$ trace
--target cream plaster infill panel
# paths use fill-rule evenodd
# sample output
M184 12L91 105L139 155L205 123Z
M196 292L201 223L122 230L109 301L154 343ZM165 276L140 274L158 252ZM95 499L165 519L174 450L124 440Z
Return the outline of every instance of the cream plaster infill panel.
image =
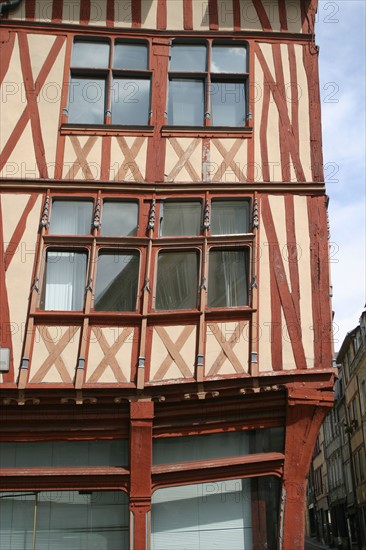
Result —
M284 196L278 195L270 195L268 197L272 215L279 246L279 249L284 267L285 272L290 292L292 291L291 286L289 264L289 260L287 246L286 221L285 201ZM294 244L293 242L288 244Z
M36 21L45 22L51 22L52 18L52 16L53 2L51 1L40 0L36 0L35 5L35 19Z
M63 0L63 5L62 22L72 24L79 24L80 20L80 6L81 0Z
M39 172L35 156L34 145L30 120L26 126L22 134L16 144L13 151L4 167L0 173L0 177L7 178L31 179L33 180L39 178Z
M202 177L202 140L195 146L194 150L183 167L178 172L174 177L169 177L173 170L181 160L181 156L174 149L169 138L166 142L165 177L165 181L176 181L182 182L201 181ZM186 151L192 145L196 138L174 138L183 151ZM187 162L191 164L199 179L193 179L191 175L188 173L186 168Z
M279 32L280 32L281 28L279 17L279 12L278 1L276 0L263 0L262 3L265 10L268 18L271 25L272 31Z
M215 376L237 374L235 369L227 354L217 373L210 374L211 369L223 351L221 346L216 337L221 331L220 338L224 339L231 346L229 341L236 329L239 321L235 322L217 323L207 324L206 339L205 364L205 376ZM245 373L248 373L249 349L249 323L245 323L245 327L240 332L237 339L232 346L233 353L239 361ZM216 336L212 331L217 330Z
M267 140L269 171L270 181L274 182L278 181L282 181L282 168L280 146L279 116L277 106L274 100L272 93L270 93L270 97L268 117L267 136Z
M284 94L284 100L286 103L288 116L291 124L292 122L292 109L293 101L297 101L297 92L295 89L294 92L296 94L295 98L292 98L292 91L290 71L289 54L289 48L287 44L281 44L280 47L281 56L284 79L285 89L282 93Z
M291 2L286 2L287 22L289 32L294 33L302 33L302 19L301 0L291 0Z
M300 156L302 165L305 175L306 181L312 181L311 156L310 129L310 117L314 115L310 112L308 84L303 59L303 46L294 44L297 69L297 76L300 96L299 103L299 117L300 139Z
M157 29L157 18L158 0L141 0L141 28Z
M34 82L35 82L44 63L50 51L50 50L56 39L55 35L37 34L28 34L27 37L29 47L29 51L31 63L32 74Z
M289 332L283 310L281 307L281 314L282 336L282 350L283 366L283 370L296 370L296 365L291 341ZM297 331L298 338L300 338L300 333Z
M259 61L255 56L255 83L254 90L255 94L254 105L254 110L253 117L256 122L257 131L255 131L253 136L254 142L255 181L262 181L263 179L260 133L260 126L263 113L263 104L264 82L264 75Z
M136 157L131 161L126 158L119 145L116 138L112 137L111 144L111 158L110 173L109 180L121 180L118 176L120 170L126 161L126 172L123 178L123 181L140 181L139 172L145 182L148 138L135 137L127 136L123 136L129 149L131 150L136 140L143 140L142 145Z
M87 381L89 382L101 362L105 357L106 354L103 350L100 344L101 336L106 341L109 348L112 348L124 331L126 327L95 327L96 330L91 333L90 338L87 366ZM121 370L125 379L129 382L131 378L131 371L132 349L135 336L135 331L133 331L126 339L117 352L113 357ZM92 381L96 383L112 383L121 382L121 380L117 380L115 375L109 364L98 379Z
M192 0L193 22L193 30L204 31L209 30L209 21L208 0Z
M45 148L45 153L49 177L53 179L55 170L56 152L58 133L60 110L60 103L63 81L63 70L65 57L66 45L64 44L61 49L59 54L48 76L39 96L38 106L39 110L42 135Z
M92 0L90 4L90 16L89 25L94 26L106 26L107 8L107 0Z
M265 59L266 63L268 66L270 72L275 82L276 82L276 78L274 62L272 45L267 43L258 43L258 46L261 50Z
M16 34L15 38L13 50L8 70L5 76L0 90L1 96L0 121L1 132L0 135L0 151L3 149L12 133L18 120L26 107L26 97L20 61L18 38Z
M214 141L211 142L210 147L210 162L208 167L209 179L211 181L220 181L224 183L241 182L246 181L248 169L248 139L241 139L241 143L239 148L230 165L227 161L226 161L218 149ZM230 138L219 138L217 140L228 153L236 143L238 138L228 139ZM235 170L231 165L235 165Z
M234 27L233 6L233 0L219 0L217 4L218 6L218 12L219 30L227 30L232 31Z
M259 302L259 329L258 356L259 372L265 372L272 371L271 342L271 331L270 327L272 322L271 311L270 275L270 264L268 240L266 233L262 216L261 215L260 222L259 236L260 244L260 267Z
M92 137L88 136L78 136L73 138L66 136L65 143L64 161L63 170L63 178L79 180L83 180L87 179L86 169L90 170L92 180L96 180L100 179L101 163L101 150L102 138L100 137L96 138L95 142L86 158L86 162L82 159L78 159L71 140L77 139L82 149Z
M0 198L2 207L3 225L3 236L6 250L6 245L10 242L15 229L20 220L21 215L31 195L29 194L11 194L1 193Z
M132 9L131 4L133 0L114 0L114 26L118 28L121 27L128 28L132 28Z
M9 302L10 318L12 330L12 339L14 364L15 372L20 364L28 305L33 269L35 258L38 227L42 202L42 196L39 196L33 208L28 217L24 233L8 268L6 274L6 283ZM6 220L12 217L19 218L23 210L23 197L19 202L15 199L21 195L13 195L13 199L11 204L3 204L3 223L6 224Z
M168 0L167 5L167 29L172 30L184 30L183 11L183 0Z
M300 307L301 317L302 339L308 368L314 368L314 347L313 343L314 339L312 308L311 267L310 246L309 223L307 205L307 197L303 196L294 196L295 227L297 238L299 245L299 271L300 293Z
M153 329L152 350L150 372L150 380L157 380L156 375L160 367L168 356L171 359L169 367L162 377L163 380L174 379L185 379L184 375L178 367L172 356L167 349L156 329ZM192 377L194 373L196 339L196 330L192 330L185 343L180 350L177 351L184 361L188 368ZM176 342L186 326L172 326L170 327L163 327L174 347Z
M32 383L35 375L44 363L48 360L50 353L44 341L45 338L51 348L57 344L65 334L68 334L68 342L59 355L65 366L69 377L68 384L74 379L77 362L77 355L80 337L80 328L78 328L74 334L75 327L65 326L53 326L45 327L41 326L36 328L34 345L30 365L30 383ZM40 381L40 383L64 383L55 365L54 361ZM45 335L47 329L49 336Z
M258 15L253 4L252 0L241 0L240 5L241 29L245 30L262 31L262 26L259 19Z

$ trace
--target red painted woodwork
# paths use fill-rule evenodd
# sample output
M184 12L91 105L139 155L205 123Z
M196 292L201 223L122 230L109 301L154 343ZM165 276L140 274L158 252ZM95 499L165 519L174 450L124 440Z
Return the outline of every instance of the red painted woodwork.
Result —
M195 0L183 0L183 11L184 29L187 30L192 30L193 28L193 7L192 2Z

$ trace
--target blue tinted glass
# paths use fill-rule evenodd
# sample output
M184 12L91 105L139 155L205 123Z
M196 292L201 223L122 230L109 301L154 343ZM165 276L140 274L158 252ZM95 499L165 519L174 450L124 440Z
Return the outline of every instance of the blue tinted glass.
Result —
M211 83L210 92L212 111L212 124L216 126L245 126L246 119L245 104L245 85L241 82L216 82Z
M113 67L115 68L132 69L137 69L146 70L148 67L148 50L147 45L143 44L130 44L125 43L125 44L115 44Z
M105 98L105 78L93 78L73 77L70 83L68 111L68 121L74 123L99 124L104 124Z
M224 46L213 46L212 51L211 68L211 72L224 73L243 73L247 72L246 53L246 48L243 46L236 47Z
M175 125L198 126L202 126L204 122L204 85L203 81L197 80L172 79L169 84L168 119L168 124Z
M150 79L124 78L115 78L113 84L111 91L112 113L112 124L140 125L144 125L148 124L149 116L150 94Z
M196 45L192 44L188 45L178 45L172 45L171 52L170 71L187 71L202 72L206 71L206 46L202 45Z
M85 41L75 41L73 47L71 63L71 67L102 68L108 68L109 64L109 52L110 48L109 43Z

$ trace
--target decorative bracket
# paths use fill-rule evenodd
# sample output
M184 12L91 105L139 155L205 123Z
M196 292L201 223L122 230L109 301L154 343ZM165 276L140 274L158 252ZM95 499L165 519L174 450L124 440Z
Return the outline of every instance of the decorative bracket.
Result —
M95 209L94 213L93 224L93 228L97 229L100 227L101 211L101 203L100 198L98 198Z
M210 212L208 199L207 201L206 199L204 211L203 228L205 229L209 229L210 227Z
M254 229L258 229L259 227L259 215L258 200L256 199L255 198L253 204L252 223L252 228Z
M155 226L156 214L156 201L154 198L151 203L149 214L148 226L148 230L153 230Z
M42 214L40 225L40 227L42 227L46 228L48 224L49 218L49 217L50 197L47 194L44 204Z

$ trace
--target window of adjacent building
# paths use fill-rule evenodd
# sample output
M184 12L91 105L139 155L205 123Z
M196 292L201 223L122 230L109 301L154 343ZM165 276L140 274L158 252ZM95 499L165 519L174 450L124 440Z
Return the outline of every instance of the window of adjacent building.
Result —
M0 547L7 550L33 549L72 550L82 550L96 548L100 550L129 550L129 518L128 495L120 491L87 491L31 491L6 492L0 494L1 522L2 528L0 534Z
M113 42L95 39L86 41L77 37L74 41L70 67L70 79L68 109L68 122L83 124L104 124L108 122L120 125L147 125L149 120L150 102L151 74L149 70L149 54L147 44L136 40L126 42L119 39Z
M52 234L75 235L83 235L90 234L92 221L93 209L93 201L81 200L64 200L54 199L52 202L52 210L50 220L49 233Z
M168 124L182 126L204 126L209 119L212 126L229 126L233 127L246 125L247 107L246 91L247 83L247 49L245 45L236 42L231 44L218 42L186 43L174 41L172 45L169 72Z
M180 550L184 548L206 549L213 548L221 549L228 548L255 548L260 537L262 547L272 550L277 549L280 481L276 478L269 476L257 478L236 479L171 487L159 489L152 494L151 525L151 550ZM259 513L259 505L266 520L261 527L261 532L259 537L255 516Z
M210 249L209 254L208 296L208 307L233 307L244 306L248 304L248 251L244 249Z
M41 308L45 310L62 310L66 311L83 310L86 278L87 253L83 251L51 250L46 250L45 280L41 302Z
M101 236L132 236L136 235L138 226L138 203L114 200L104 200L103 205L101 229Z
M134 251L127 251L101 250L98 257L94 305L95 311L135 311L136 309L139 269L139 253Z
M201 201L195 200L197 201L165 201L160 204L160 236L191 236L200 234L201 230L202 205Z
M199 266L199 254L195 251L182 250L178 252L168 251L160 251L158 255L157 266L157 277L156 290L155 309L160 310L169 310L192 309L197 307L198 280Z

